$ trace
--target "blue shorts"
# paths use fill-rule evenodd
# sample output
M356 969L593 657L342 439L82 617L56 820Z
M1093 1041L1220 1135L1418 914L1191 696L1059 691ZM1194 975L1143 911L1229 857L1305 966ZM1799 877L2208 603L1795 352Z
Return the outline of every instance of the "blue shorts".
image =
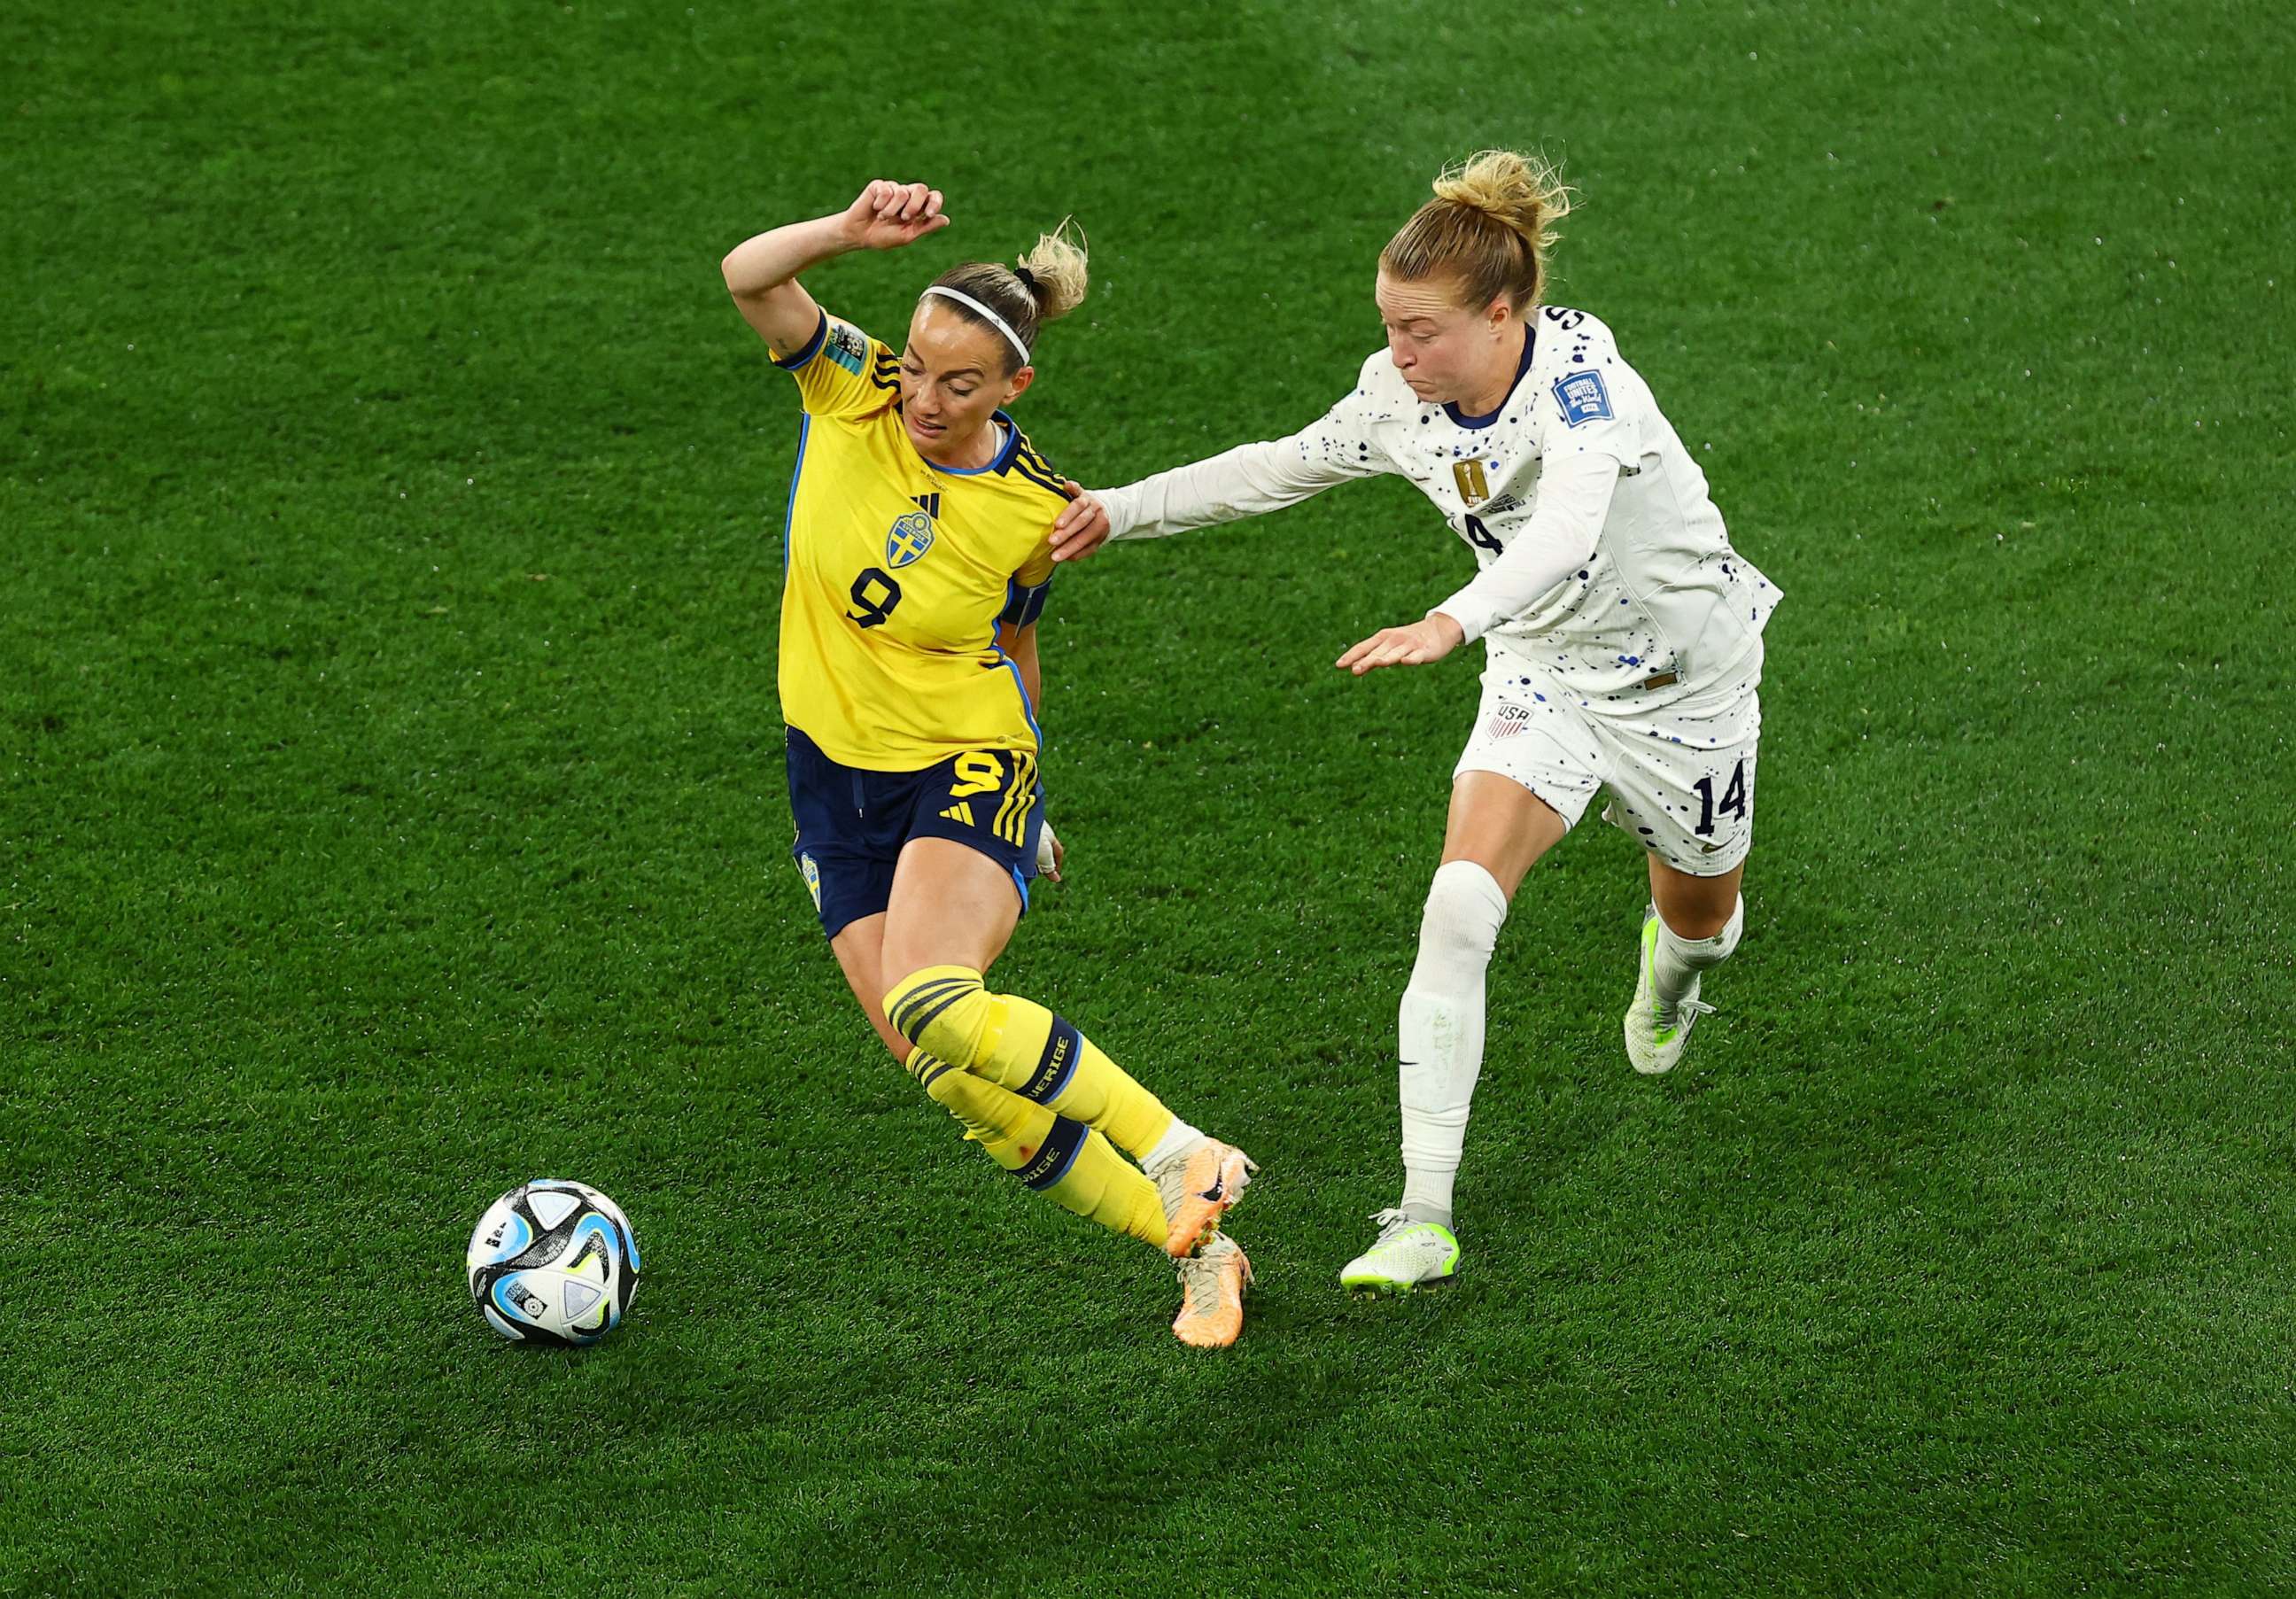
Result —
M910 839L924 837L951 839L988 856L1010 873L1025 914L1043 824L1042 790L1033 756L1004 750L968 751L921 771L885 772L846 767L832 759L807 735L793 727L787 730L787 765L790 800L799 832L791 849L827 936L833 938L849 923L887 909L898 854Z

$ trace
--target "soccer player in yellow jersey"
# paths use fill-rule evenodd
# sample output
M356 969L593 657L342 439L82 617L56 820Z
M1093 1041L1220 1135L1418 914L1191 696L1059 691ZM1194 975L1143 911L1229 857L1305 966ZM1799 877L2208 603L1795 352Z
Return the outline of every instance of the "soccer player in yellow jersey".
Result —
M1030 387L1038 329L1084 299L1086 256L1062 230L1043 237L1015 267L969 262L941 275L918 299L899 352L819 308L797 276L847 251L902 248L949 225L939 191L879 179L839 214L772 229L737 246L722 264L735 305L796 382L804 415L788 513L779 673L798 863L845 978L885 1045L998 1164L1069 1210L1162 1249L1177 1261L1185 1298L1174 1331L1186 1343L1216 1348L1235 1341L1250 1266L1221 1220L1255 1168L1242 1152L1183 1122L1063 1018L1031 999L988 990L983 978L1027 907L1028 880L1041 868L1057 879L1060 850L1043 818L1036 706L1042 695L1035 631L1051 576L1049 529L1076 487L1054 472L1003 408Z

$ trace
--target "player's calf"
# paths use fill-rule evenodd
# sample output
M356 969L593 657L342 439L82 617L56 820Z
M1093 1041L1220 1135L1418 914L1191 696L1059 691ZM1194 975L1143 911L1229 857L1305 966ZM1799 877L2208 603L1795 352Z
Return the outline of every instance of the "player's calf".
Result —
M1399 1083L1401 1150L1406 1176L1401 1206L1419 1219L1447 1222L1484 1048L1487 970L1509 906L1505 892L1488 869L1472 860L1454 860L1439 866L1430 887L1413 973L1398 1008Z
M1157 1189L1095 1130L1020 1097L920 1048L909 1057L908 1069L931 1098L943 1105L999 1166L1062 1208L1112 1230L1156 1245L1166 1242L1166 1220Z
M1170 1110L1063 1018L1023 996L988 992L980 971L946 964L917 970L893 985L883 997L883 1011L898 1032L939 1057L1063 1116L1100 1128L1119 1149L1142 1160L1173 1123Z

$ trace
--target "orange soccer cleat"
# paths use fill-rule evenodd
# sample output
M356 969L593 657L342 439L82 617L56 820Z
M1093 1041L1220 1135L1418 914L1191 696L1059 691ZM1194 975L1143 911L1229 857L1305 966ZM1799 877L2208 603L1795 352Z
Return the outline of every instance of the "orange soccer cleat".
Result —
M1176 1259L1185 1258L1218 1235L1223 1218L1259 1168L1241 1150L1206 1136L1191 1152L1163 1163L1149 1174L1157 1184L1168 1222L1167 1253Z
M1241 1246L1232 1237L1216 1236L1198 1252L1179 1261L1177 1273L1184 1289L1184 1303L1172 1326L1176 1336L1183 1342L1195 1348L1225 1348L1234 1344L1242 1329L1242 1296L1253 1279L1250 1265Z

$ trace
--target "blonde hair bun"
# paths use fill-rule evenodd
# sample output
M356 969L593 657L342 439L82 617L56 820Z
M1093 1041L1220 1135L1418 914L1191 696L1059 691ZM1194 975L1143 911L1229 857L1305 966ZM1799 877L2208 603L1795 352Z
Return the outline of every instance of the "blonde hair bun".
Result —
M1024 348L1008 355L1007 373L1031 360L1042 324L1067 315L1085 299L1088 282L1086 250L1082 236L1070 237L1071 219L1064 219L1054 231L1044 234L1011 269L997 263L966 262L942 274L932 286L955 290L988 307L1012 329ZM951 312L965 320L988 326L973 310L957 302L948 302Z
M1082 303L1086 295L1088 280L1086 243L1080 232L1072 240L1070 235L1073 218L1065 218L1053 231L1041 234L1036 244L1020 257L1016 266L1029 275L1022 283L1037 304L1039 322L1048 322L1066 316Z
M1499 221L1523 238L1541 257L1559 241L1555 226L1570 215L1574 192L1564 184L1557 168L1540 156L1494 149L1478 152L1463 163L1447 168L1432 184L1437 200L1472 208Z
M1382 251L1381 267L1392 276L1410 282L1447 275L1457 281L1460 304L1480 308L1503 295L1520 316L1538 305L1546 280L1546 254L1557 241L1556 225L1570 213L1572 195L1555 166L1539 155L1487 149L1443 171L1433 183L1434 198L1424 203Z

